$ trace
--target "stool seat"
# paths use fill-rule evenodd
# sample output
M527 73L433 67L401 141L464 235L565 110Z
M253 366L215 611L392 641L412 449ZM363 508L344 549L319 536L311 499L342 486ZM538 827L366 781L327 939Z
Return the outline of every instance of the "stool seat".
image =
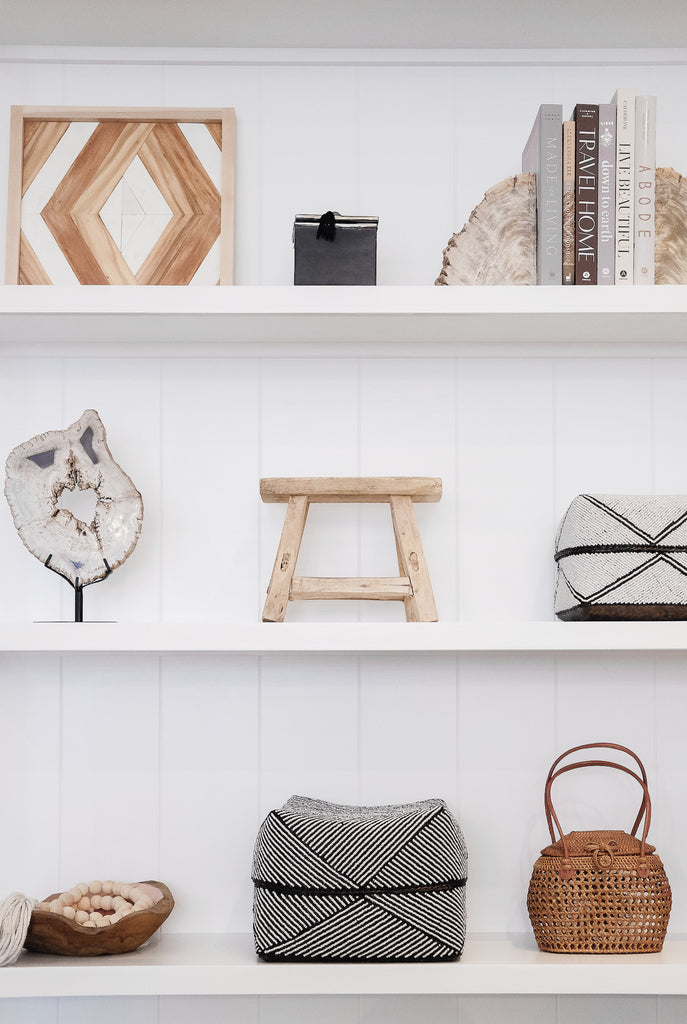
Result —
M287 502L291 496L306 495L311 503L349 503L388 502L391 495L410 497L415 502L438 502L442 495L442 482L440 478L422 477L307 477L303 478L265 478L260 481L260 492L263 502L270 503Z
M403 600L407 621L437 621L438 616L413 507L414 502L438 502L442 493L442 479L427 477L308 477L304 478L265 478L260 481L261 499L268 503L287 503L286 515L262 617L265 622L284 621L288 602L295 600ZM336 578L295 576L296 564L310 503L389 503L401 576L388 578Z

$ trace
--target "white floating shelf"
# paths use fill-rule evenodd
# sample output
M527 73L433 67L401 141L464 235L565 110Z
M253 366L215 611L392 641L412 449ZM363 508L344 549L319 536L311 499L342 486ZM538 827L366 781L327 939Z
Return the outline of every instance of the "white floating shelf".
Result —
M0 651L73 653L84 652L216 653L279 654L335 653L362 654L426 653L601 652L652 652L687 651L687 622L582 622L569 623L553 622L435 623L199 623L37 622L0 624Z
M193 935L170 934L129 955L94 958L71 958L23 953L16 965L0 971L0 998L25 997L174 995L329 995L352 994L372 995L497 994L687 994L687 939L667 940L661 954L601 955L560 955L539 953L531 936L469 936L463 955L457 962L433 964L267 964L256 959L250 935L197 934Z
M687 286L594 288L500 287L439 287L426 286L332 287L255 286L219 287L0 287L0 350L9 355L177 355L316 355L423 356L455 354L490 356L559 354L564 356L678 354L687 350Z

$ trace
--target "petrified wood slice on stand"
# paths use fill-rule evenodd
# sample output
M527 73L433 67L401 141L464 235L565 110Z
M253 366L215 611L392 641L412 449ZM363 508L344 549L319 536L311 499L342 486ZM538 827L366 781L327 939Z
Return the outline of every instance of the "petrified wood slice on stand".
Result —
M535 175L519 174L489 189L460 232L452 236L443 255L443 266L435 285L534 285L536 281L536 200ZM658 168L656 172L656 237L655 284L687 284L687 179L671 168Z
M79 420L65 430L54 430L36 436L14 448L7 459L5 492L17 530L26 547L42 563L61 575L75 587L83 587L102 579L126 560L133 550L140 536L143 514L143 502L140 494L129 477L114 460L107 445L105 429L96 410L86 410ZM95 505L90 522L84 522L61 504L68 494L93 491Z

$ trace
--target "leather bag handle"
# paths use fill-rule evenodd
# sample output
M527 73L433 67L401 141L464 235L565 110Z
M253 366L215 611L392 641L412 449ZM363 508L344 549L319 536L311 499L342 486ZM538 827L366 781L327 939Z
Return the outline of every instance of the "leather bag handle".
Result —
M553 809L550 798L547 802L546 792L550 794L551 784L560 772L555 771L558 765L571 754L582 750L603 748L621 751L633 758L637 764L641 775L641 781L648 797L648 779L643 763L631 749L611 742L598 742L579 745L569 749L558 757L552 764L547 777L545 789L545 808L548 826L552 842L556 841L552 823ZM630 834L634 836L645 811L646 797L643 793L642 801ZM608 762L602 762L607 766L613 766L623 770L623 766ZM556 823L562 836L563 834L557 819ZM583 766L581 762L574 767Z
M643 795L639 811L631 832L634 836L643 817L644 821L640 843L640 858L637 871L640 877L648 877L649 869L646 863L646 842L651 820L651 804L645 769L639 758L629 749L616 744L606 743L593 743L571 748L554 761L547 778L544 797L545 811L552 842L556 842L554 823L558 830L563 849L563 865L560 871L561 879L570 878L575 873L569 858L568 841L553 807L551 795L552 784L561 775L574 769L598 766L609 767L622 771L635 779L642 789ZM617 749L627 753L635 759L641 772L641 776L631 769L619 763L596 759L578 762L556 769L564 758L575 751L599 747Z
M575 746L559 756L553 763L549 771L549 777L551 777L559 763L571 754L577 751L602 748L609 749L618 750L625 753L634 759L638 766L645 785L649 785L645 769L643 764L637 755L629 748L615 743L603 742L588 743Z

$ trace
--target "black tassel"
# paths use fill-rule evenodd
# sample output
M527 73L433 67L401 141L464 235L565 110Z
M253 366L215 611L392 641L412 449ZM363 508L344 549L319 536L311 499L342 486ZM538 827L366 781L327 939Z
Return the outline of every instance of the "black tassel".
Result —
M316 237L318 239L322 238L331 242L335 241L336 229L335 213L331 211L328 211L321 216L318 227Z

